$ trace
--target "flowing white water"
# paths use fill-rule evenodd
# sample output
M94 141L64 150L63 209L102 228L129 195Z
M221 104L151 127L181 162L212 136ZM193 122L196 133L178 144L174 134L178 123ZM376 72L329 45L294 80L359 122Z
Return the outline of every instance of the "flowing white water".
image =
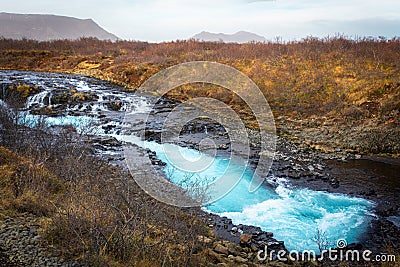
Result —
M28 109L33 107L36 106L41 108L46 106L44 102L44 99L49 97L49 92L47 91L43 91L39 93L28 98L26 105L27 110Z
M95 120L93 118L85 116L61 116L53 117L34 115L30 114L27 112L21 112L19 120L19 124L21 124L30 127L34 127L40 124L44 124L47 126L71 126L75 128L79 131L83 131L92 133L96 130L90 129Z
M271 187L263 186L251 194L248 190L252 175L251 169L239 162L231 162L228 158L212 157L193 149L185 148L170 144L162 145L158 143L143 141L135 135L124 135L114 131L109 134L102 130L105 125L100 125L97 130L100 134L112 136L120 140L138 145L156 152L158 158L168 164L163 169L167 177L173 182L177 184L188 178L210 182L218 178L227 171L229 166L229 175L240 177L238 184L225 196L204 208L208 211L231 218L235 224L247 224L259 226L266 231L273 232L276 239L285 241L286 248L299 250L308 249L318 250L317 244L312 240L318 228L333 242L343 237L349 243L359 241L368 226L372 216L373 203L364 199L344 195L291 187L288 181L281 179ZM54 81L60 86L68 87L74 85L78 91L95 92L98 96L98 102L90 103L91 107L88 111L88 116L74 116L42 117L26 114L27 121L26 125L34 126L43 118L49 125L71 125L79 129L86 129L92 122L99 123L94 115L98 112L106 112L110 118L106 125L121 126L121 122L112 120L111 112L104 102L110 99L122 101L121 115L130 106L130 112L139 114L150 110L145 97L133 95L113 90L105 90L98 84L92 85L88 82L75 79L66 80L55 76L50 81L38 75L27 74L30 82L37 81L38 84ZM27 108L34 106L45 107L45 98L50 95L53 89L51 86L46 86L44 91L28 99ZM200 157L210 164L206 169L194 174L175 167L179 164L197 163ZM168 158L166 149L179 151L184 157ZM68 109L77 110L82 108L78 106L67 106ZM275 183L271 179L271 184Z

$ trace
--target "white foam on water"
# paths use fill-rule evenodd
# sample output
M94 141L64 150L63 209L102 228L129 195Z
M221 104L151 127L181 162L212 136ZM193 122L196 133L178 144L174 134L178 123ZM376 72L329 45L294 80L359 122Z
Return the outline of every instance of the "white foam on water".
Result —
M232 219L235 224L239 223L260 226L263 230L273 232L275 237L279 240L284 240L286 247L290 250L295 249L299 250L310 249L318 250L317 244L313 239L316 233L316 229L321 230L334 246L339 238L345 238L349 243L358 241L358 237L365 231L371 218L368 214L372 206L372 203L364 199L349 197L345 195L329 193L307 189L290 189L277 187L276 192L280 198L274 199L260 200L260 203L245 206L241 211L233 212L222 212L217 214L222 216L226 216Z
M30 127L34 127L41 124L47 127L52 126L71 126L77 129L78 132L92 133L96 132L91 128L96 119L86 116L64 116L52 117L37 115L33 115L26 112L20 112L18 123Z
M44 100L44 99L48 97L49 93L49 91L43 91L39 93L32 96L28 97L25 107L28 109L33 107L36 106L40 108L45 107Z

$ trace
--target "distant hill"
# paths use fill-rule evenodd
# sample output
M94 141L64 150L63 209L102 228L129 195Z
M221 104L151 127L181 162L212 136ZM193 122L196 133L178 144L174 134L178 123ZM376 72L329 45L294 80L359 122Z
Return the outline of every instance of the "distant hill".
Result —
M266 40L264 37L250 32L242 31L232 34L216 33L212 33L204 31L200 33L193 36L193 39L201 41L213 41L217 42L234 43L245 43L254 41L257 42L265 42Z
M79 19L71 17L51 15L25 14L0 13L0 37L15 39L20 39L24 38L42 41L61 39L68 39L72 40L81 38L82 37L95 37L101 40L117 40L118 37L108 32L102 28L91 19Z

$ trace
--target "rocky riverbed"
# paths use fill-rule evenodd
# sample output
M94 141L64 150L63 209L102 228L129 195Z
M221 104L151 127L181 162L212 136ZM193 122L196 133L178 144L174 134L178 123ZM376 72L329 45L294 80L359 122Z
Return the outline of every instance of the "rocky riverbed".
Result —
M83 266L76 261L67 260L63 259L61 251L49 245L41 236L40 229L41 231L40 223L36 217L27 214L24 216L22 215L16 218L11 218L0 220L0 266L5 266L9 267L18 266L32 266L73 267Z
M341 149L325 150L314 146L312 142L295 142L285 137L277 136L275 159L263 186L276 186L280 178L286 179L294 187L307 188L362 197L374 201L377 218L373 220L369 232L364 236L361 246L377 252L385 252L389 243L398 251L400 242L400 204L398 200L398 193L400 189L400 181L398 177L400 166L399 160L364 156L354 153L354 151ZM32 109L32 113L50 116L66 115L73 116L91 116L106 134L118 131L119 124L124 120L122 114L129 100L125 94L114 93L115 85L84 77L56 74L36 74L12 72L7 74L12 79L1 85L3 98L6 87L12 84L27 84L38 87L39 94L35 91L36 97L27 108ZM217 238L225 241L217 242L213 241L212 250L214 257L230 258L231 262L243 263L255 261L255 251L262 250L264 245L276 249L285 249L283 241L274 239L273 233L265 232L258 227L242 225L234 225L230 219L202 212L199 216L206 217ZM205 138L213 139L218 156L230 155L231 147L229 135L222 125L205 117L200 117L194 120L187 122L180 132L175 144L200 150L199 142ZM34 230L30 231L29 224L17 222L11 219L5 221L0 231L4 240L16 240L0 243L3 253L10 260L22 260L30 252L23 248L27 241L32 247L36 244L33 240L39 238ZM161 142L162 126L168 115L179 103L166 99L162 99L155 105L144 125L143 121L130 130L138 132L146 128L145 140ZM93 147L93 152L103 159L113 164L123 166L124 162L123 143L111 137L92 135L87 142ZM247 129L251 149L250 164L255 167L259 162L260 143L258 132ZM46 256L32 257L39 260L31 261L38 266L49 259L56 266L76 266L63 264L78 264L61 262L57 255L53 258L51 253ZM159 160L154 152L144 149L152 164L161 168L165 163ZM103 94L94 94L85 86L85 82L90 82L92 86L100 86ZM25 79L28 75L45 77L38 83L31 83ZM65 80L75 80L75 83L68 85L57 84L55 91L51 89L55 86L51 81L59 82ZM27 239L21 239L13 232L23 232ZM188 112L198 112L196 107L188 107ZM20 252L22 256L9 257ZM202 151L207 152L207 147L202 147ZM174 121L180 121L177 116ZM37 248L39 255L41 250Z

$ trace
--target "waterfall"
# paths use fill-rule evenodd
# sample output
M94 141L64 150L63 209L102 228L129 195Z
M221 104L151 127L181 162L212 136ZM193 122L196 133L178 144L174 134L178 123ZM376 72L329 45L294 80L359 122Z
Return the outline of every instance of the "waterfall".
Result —
M8 108L7 104L1 99L0 100L0 107Z
M2 98L5 99L6 97L6 88L3 84L1 85L2 89Z
M48 96L49 92L48 91L44 91L29 97L28 98L26 102L25 107L28 109L34 106L37 106L41 108L46 106L44 102L44 99Z
M52 93L51 90L48 96L48 105L51 106L52 104L51 100L52 98Z

